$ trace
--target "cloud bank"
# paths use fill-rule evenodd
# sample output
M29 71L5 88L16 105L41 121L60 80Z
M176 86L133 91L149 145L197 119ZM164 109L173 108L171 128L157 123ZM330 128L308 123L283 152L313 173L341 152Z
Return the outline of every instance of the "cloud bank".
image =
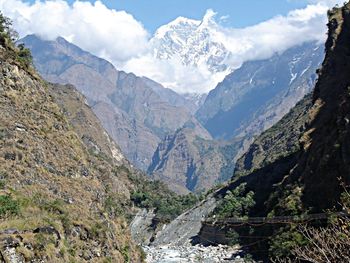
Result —
M141 23L128 13L107 8L102 2L98 1L94 3L76 1L71 5L62 0L46 1L42 2L38 1L32 4L26 3L21 0L0 0L0 8L4 14L13 20L14 26L21 36L34 33L46 39L54 39L58 36L62 36L71 42L92 53L110 61L118 68L151 78L179 92L195 92L202 93L214 88L218 81L222 80L226 72L212 74L205 64L193 65L184 65L181 61L181 57L175 55L168 60L156 58L154 55L151 37ZM326 13L329 7L342 2L333 0L317 1L310 0L307 8L291 11L287 16L278 16L256 25L244 28L226 28L220 25L220 18L216 20L213 13L203 19L210 19L209 28L210 36L214 41L222 43L230 53L225 63L233 69L238 67L246 61L251 60L269 58L275 53L280 53L293 46L309 41L324 41L326 36Z
M14 26L21 36L34 33L40 35L43 39L54 40L56 37L61 36L84 49L97 55L119 63L125 62L134 56L143 53L147 46L148 34L144 27L129 14L123 11L119 11L108 9L102 2L97 1L93 4L86 2L76 1L71 6L62 0L48 1L43 2L37 1L33 4L25 3L19 0L0 0L0 8L4 14L13 20Z

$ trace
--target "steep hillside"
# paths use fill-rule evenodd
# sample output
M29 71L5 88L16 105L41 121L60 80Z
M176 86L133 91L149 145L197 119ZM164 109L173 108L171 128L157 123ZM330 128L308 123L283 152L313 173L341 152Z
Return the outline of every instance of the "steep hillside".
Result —
M253 142L244 156L237 161L235 168L235 176L243 176L269 165L277 160L297 152L301 149L299 141L301 135L305 132L306 128L309 123L311 118L308 113L312 106L312 95L309 94L301 100L291 111L272 127L264 132Z
M5 33L1 33L0 50L1 69L0 80L0 106L1 110L0 123L0 165L1 181L0 200L1 204L0 215L0 250L2 259L6 262L104 262L108 261L119 262L140 262L140 252L131 240L125 215L131 212L130 194L135 188L127 173L117 167L128 165L117 145L114 144L99 124L96 117L84 103L84 98L71 87L48 84L38 76L26 61L30 60L29 52L22 48L15 48Z
M323 51L321 47L314 43L309 43L301 46L291 48L282 54L277 54L270 59L259 61L253 61L243 64L241 68L228 75L215 89L210 92L201 108L197 111L196 115L199 120L211 134L215 138L229 139L236 136L250 136L258 134L271 126L287 113L296 103L312 90L316 76L315 73L321 62L323 57Z
M349 139L348 117L349 113L349 100L348 89L350 82L347 74L350 63L348 56L350 45L348 38L350 34L350 17L349 13L350 3L343 8L337 8L329 13L329 35L326 45L326 54L312 98L312 106L305 100L300 103L278 124L259 137L248 152L238 163L242 164L237 166L237 173L248 173L255 170L255 174L268 167L274 167L283 159L294 156L291 166L286 173L280 173L279 176L283 176L283 184L276 188L281 190L285 186L295 183L302 185L302 202L304 208L313 207L313 211L321 211L326 208L337 206L337 200L341 191L339 177L346 183L349 184L348 169L348 161L349 157L346 146ZM259 153L259 148L265 146L265 151ZM267 161L260 161L263 154ZM277 136L267 136L273 133ZM322 195L316 194L320 192L324 193ZM253 178L252 174L247 176ZM288 148L288 143L292 146Z
M157 178L176 188L177 192L183 193L189 190L197 192L212 187L216 184L226 181L230 178L233 172L236 160L246 151L252 141L252 137L265 130L277 121L306 94L310 91L316 76L315 71L320 62L323 53L322 48L313 43L290 49L281 55L277 55L268 60L250 62L243 65L240 69L229 75L217 88L210 92L204 103L195 114L203 122L214 137L227 139L225 143L217 140L200 139L200 133L188 128L181 129L162 140L153 156L148 172ZM292 128L287 120L279 126L285 127L287 134L293 134L294 138L282 139L277 145L273 139L284 137L282 132L272 136L271 131L267 132L263 138L269 138L265 145L259 146L254 145L250 148L255 150L254 155L257 155L255 147L259 147L262 154L270 144L275 144L274 150L286 141L290 140L282 151L288 151L303 129L298 130ZM262 161L264 165L269 158L273 159L277 154L272 154L267 157L256 156L252 162ZM243 165L239 162L238 168ZM298 109L306 105L302 104ZM263 162L262 158L268 159Z
M84 143L88 147L90 152L96 155L104 155L107 157L112 157L111 159L115 165L120 166L124 165L128 166L129 162L124 157L118 145L114 142L103 128L100 122L89 106L88 106L86 98L76 90L74 86L66 85L51 85L48 91L58 105L65 116Z
M148 172L155 178L163 181L175 191L182 194L187 193L190 191L199 193L210 189L215 185L228 180L232 174L234 166L234 162L233 157L242 144L241 139L236 142L219 142L211 139L211 137L205 129L201 127L199 123L187 123L183 128L178 130L172 135L166 136L164 140L160 143L152 159L152 163L149 167Z
M97 116L101 119L103 125L120 146L128 159L139 168L146 169L151 161L152 156L158 144L163 137L179 128L187 121L192 118L190 112L196 106L191 106L190 102L174 92L166 89L154 81L116 70L113 65L82 50L62 38L58 38L54 41L45 41L31 34L20 41L31 49L35 65L43 77L51 82L68 83L75 85L79 91L85 95Z
M253 217L260 216L264 217L291 216L320 213L327 211L341 211L340 198L346 187L350 185L350 155L349 151L350 131L349 120L350 116L350 100L349 93L350 81L348 73L350 69L350 2L341 8L335 8L329 12L329 28L328 39L326 43L326 56L321 68L318 73L318 79L311 98L307 97L302 101L276 125L264 133L256 140L247 153L238 161L236 176L228 187L221 191L228 201L229 190L239 189L240 184L242 190L239 194L242 201L250 195L250 208L244 211ZM249 249L262 256L271 255L287 255L294 244L304 244L294 224L277 224L273 225L263 224L258 227L235 229L244 236L253 237L261 236L270 237L258 241ZM243 238L240 242L249 243L249 238ZM242 183L246 184L243 189Z

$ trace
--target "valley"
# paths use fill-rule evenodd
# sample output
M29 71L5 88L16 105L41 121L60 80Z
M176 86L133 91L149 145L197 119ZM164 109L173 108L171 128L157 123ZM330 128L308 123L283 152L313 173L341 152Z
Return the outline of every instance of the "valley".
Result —
M209 8L201 20L180 16L146 34L148 46L128 60L124 58L117 62L108 52L93 52L89 45L79 46L75 35L60 34L49 37L38 30L24 31L23 22L31 24L18 14L30 16L34 11L21 13L26 7L40 9L48 3L23 3L14 5L14 13L8 11L7 4L0 1L0 261L7 263L46 262L188 263L235 262L350 262L350 176L350 78L350 2L330 8L323 3L311 4L243 30L223 26L225 19ZM178 71L169 71L169 81L156 81L150 77L125 70L151 55L149 72L158 68L158 63L177 70L188 69L188 75L180 85ZM72 5L63 1L65 9L82 11L88 6L112 16L122 16L125 21L135 19L126 12L111 9L99 0L95 3L76 2ZM269 37L270 25L276 22L274 29L287 21L285 45L276 49L274 43L266 45L256 30L262 30ZM327 14L327 40L319 39L318 31L311 37L293 35L288 27L305 27L305 33L320 22L318 16ZM247 32L263 45L247 56L253 42L247 44ZM200 75L192 81L193 87L184 87L195 73ZM241 47L228 42L236 39L242 39ZM163 71L154 79L163 80ZM86 16L79 23L90 23ZM12 19L3 14L3 8ZM59 6L61 1L50 3ZM69 23L77 23L73 18Z
M192 101L190 94L179 94L154 81L116 70L112 64L85 51L61 38L51 41L44 41L33 34L20 40L31 50L35 66L46 80L63 84L73 84L83 94L106 130L118 144L127 158L136 167L148 173L152 178L163 181L182 194L206 191L218 184L226 182L231 178L236 161L247 148L255 136L273 125L285 114L304 96L311 91L315 81L315 72L321 62L323 55L322 49L313 42L289 50L268 60L245 63L239 70L230 74L202 101L202 105ZM221 132L213 130L214 126L226 130ZM272 68L280 70L271 73ZM261 99L257 101L252 101L257 97Z

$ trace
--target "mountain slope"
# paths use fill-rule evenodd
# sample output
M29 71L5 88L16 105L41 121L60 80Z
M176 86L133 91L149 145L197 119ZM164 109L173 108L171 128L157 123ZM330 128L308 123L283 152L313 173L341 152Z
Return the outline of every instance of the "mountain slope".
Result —
M178 131L162 140L153 156L151 164L148 169L148 173L176 188L178 192L207 190L214 185L228 180L233 173L236 160L240 157L249 146L253 136L263 131L276 122L300 99L311 90L311 86L314 82L316 68L323 53L322 49L313 43L293 48L268 60L245 63L242 68L227 76L225 80L215 89L211 91L204 103L196 113L197 117L207 121L209 130L214 136L223 137L227 142L200 139L194 130L186 128ZM289 147L282 147L283 151L288 151ZM266 150L265 144L260 151ZM234 126L237 130L229 130ZM218 135L218 131L226 133ZM232 131L231 136L225 136ZM225 113L222 109L229 109ZM275 136L282 137L281 133ZM228 140L232 135L234 139Z
M178 130L172 135L167 136L159 145L153 156L151 164L148 169L148 173L154 178L163 181L173 189L176 193L184 194L190 191L199 193L210 189L215 185L223 182L229 179L232 174L234 167L234 161L232 158L241 146L241 140L234 142L222 142L214 141L204 128L201 127L199 123L188 123L182 128Z
M326 57L319 72L319 77L312 98L312 107L308 106L307 100L300 115L302 122L294 117L286 121L293 127L289 128L281 123L274 127L282 136L282 142L278 135L275 139L271 138L271 142L266 148L265 157L269 152L279 154L279 156L271 159L265 165L258 162L254 165L242 166L238 165L237 172L245 173L255 169L258 174L261 168L272 166L283 158L294 155L292 166L284 179L283 185L276 188L281 190L284 184L286 185L298 182L303 186L303 195L302 199L304 208L311 207L317 211L337 205L337 200L342 189L338 179L342 178L343 182L349 185L348 166L349 155L346 147L350 130L348 125L349 105L350 100L347 89L350 83L347 73L349 69L350 61L347 56L350 49L348 38L350 34L350 17L349 13L350 3L342 8L336 8L330 13L329 36L326 45ZM281 154L280 148L273 145L275 141L281 143L283 147L290 142L298 147L294 150L290 149L286 150L286 154ZM252 155L260 153L253 149L258 147L253 146L239 163L249 163ZM288 139L287 128L291 134L296 133L299 141ZM263 146L268 139L263 134L256 142L262 141ZM298 106L292 110L298 112ZM316 194L322 191L322 195ZM292 116L287 114L286 118ZM268 132L274 131L271 128ZM300 106L306 102L301 102Z
M171 89L163 87L162 85L148 78L144 77L143 76L143 80L147 85L149 87L156 93L166 102L171 105L177 107L185 108L186 109L193 114L194 114L200 105L200 101L194 99L193 97L196 97L196 94L181 94L181 95L177 93Z
M124 262L128 260L135 262L141 262L140 252L132 242L124 215L131 211L130 193L134 187L127 174L117 169L121 165L128 165L117 146L111 140L100 125L95 116L84 103L85 99L70 87L46 84L30 67L23 66L23 57L8 39L1 34L0 58L1 62L0 87L0 107L2 113L0 117L0 161L1 183L0 197L1 201L0 224L0 255L5 262L68 262L72 261L85 262L103 262L110 260L117 262Z
M128 159L139 168L146 169L151 161L151 157L161 139L169 132L173 132L191 118L191 114L183 104L191 105L188 101L182 102L179 95L165 89L159 84L145 78L141 78L115 69L111 64L84 51L61 38L56 39L56 41L44 41L32 35L21 40L32 50L35 65L44 78L50 81L64 84L69 83L74 85L85 95L96 114L102 121L103 125L120 146ZM130 141L135 143L125 143Z
M246 175L256 170L258 170L273 163L277 160L290 155L300 150L299 140L301 135L305 132L307 126L310 121L309 111L312 105L312 95L309 94L301 100L294 108L277 123L272 127L264 132L259 136L256 139L250 146L248 150L243 157L238 160L235 167L235 176L239 176Z
M196 115L199 120L214 138L228 139L237 136L251 136L257 134L270 127L275 123L284 115L306 94L311 91L314 84L315 76L315 72L322 60L323 56L323 50L316 43L309 43L301 46L291 48L280 55L277 54L270 59L259 61L253 61L243 64L241 68L228 75L215 89L210 92L201 108L197 111Z
M306 98L300 103L276 125L261 135L238 163L236 175L241 177L234 179L228 187L222 190L223 196L229 189L235 189L243 183L247 183L245 193L253 190L253 205L249 212L249 216L257 217L293 216L341 210L340 199L345 187L350 185L350 156L348 144L350 140L350 128L349 124L350 106L350 100L349 93L350 81L348 73L350 69L350 2L341 8L335 8L329 12L329 28L328 39L326 43L326 56L318 75L318 80L311 98ZM288 255L293 244L301 241L296 234L294 225L264 225L251 229L245 228L239 230L243 236L265 236L270 238L257 241L251 249L265 258L268 252L272 255ZM248 243L246 238L241 241Z

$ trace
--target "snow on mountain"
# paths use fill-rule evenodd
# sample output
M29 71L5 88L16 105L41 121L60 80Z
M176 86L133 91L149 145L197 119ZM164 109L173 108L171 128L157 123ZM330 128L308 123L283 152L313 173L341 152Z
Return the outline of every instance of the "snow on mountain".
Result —
M230 67L224 61L229 57L230 53L223 43L217 36L216 32L217 25L214 19L215 14L212 10L208 10L202 21L179 17L173 21L159 28L151 40L155 57L161 59L170 59L174 57L179 57L182 63L187 66L188 65L207 68L212 73L230 71Z
M208 10L201 20L196 20L183 17L179 17L173 21L160 27L149 41L148 52L135 57L127 62L122 68L125 71L150 78L179 93L207 93L219 83L223 81L226 76L242 66L244 62L268 59L277 54L281 54L290 48L315 41L322 43L325 39L326 26L315 31L315 25L325 25L327 18L326 14L328 9L325 5L311 5L304 9L292 11L285 16L275 17L255 25L241 28L229 27L222 24L214 11ZM295 81L297 77L294 72L291 63L290 82Z

